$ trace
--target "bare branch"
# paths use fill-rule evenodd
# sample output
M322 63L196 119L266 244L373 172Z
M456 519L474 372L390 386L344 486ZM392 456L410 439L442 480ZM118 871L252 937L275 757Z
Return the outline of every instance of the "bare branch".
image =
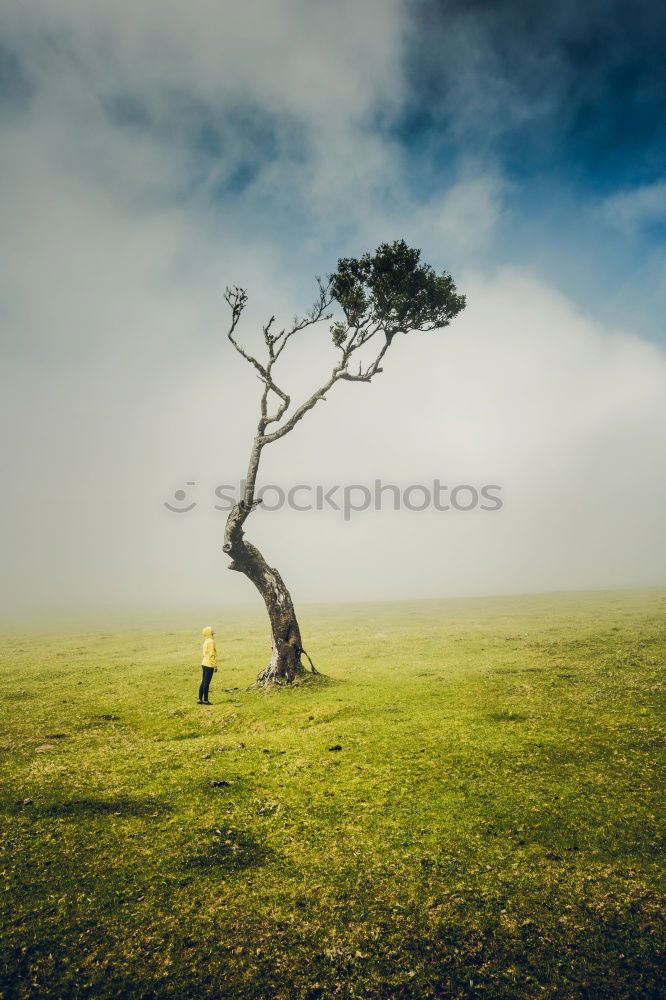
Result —
M225 290L225 298L232 312L232 319L231 326L228 332L228 338L239 354L255 368L264 386L261 401L261 413L263 424L276 421L281 418L290 404L290 397L275 382L270 371L275 359L273 347L276 338L270 332L271 327L275 320L273 315L262 328L265 341L269 348L269 360L268 365L263 365L252 355L243 348L233 336L243 310L247 302L247 295L245 291L237 286ZM268 417L268 394L270 390L280 398L281 402L276 414Z
M390 341L387 339L373 361L364 369L359 361L359 368L357 374L352 374L345 368L339 376L342 380L368 382L376 375L382 373L383 369L379 366L381 361L389 347ZM356 346L353 350L357 350Z
M321 278L317 277L319 292L318 297L309 311L300 319L295 317L291 327L283 330L275 337L273 343L278 346L275 352L275 360L279 357L289 339L295 334L308 327L320 321L330 319L332 315L326 312L332 301L332 296L330 290L330 281L324 283Z
M373 361L364 370L360 362L358 374L351 373L347 367L350 357L361 344L347 348L343 354L343 361L335 367L328 381L297 408L286 423L271 433L262 436L262 445L277 440L291 431L307 412L315 406L320 400L324 400L326 394L336 382L341 380L363 382L370 382L373 377L382 372L380 363L391 342L387 339Z
M278 408L274 415L270 416L266 416L265 425L279 421L290 406L291 400L289 396L281 391L274 387L273 391L280 395L282 400L278 407Z
M232 325L232 333L248 300L248 296L244 289L237 286L226 287L224 297L232 311L233 322Z
M267 375L265 367L261 365L259 361L247 352L244 349L234 338L234 333L243 310L247 303L248 297L246 291L236 286L231 287L227 287L224 296L232 312L232 320L230 328L228 332L228 338L234 347L241 356L251 364L252 364L259 373L265 379Z
M269 320L267 324L263 326L262 331L263 331L264 339L270 351L271 347L274 342L275 338L270 332L270 329L275 320L275 316L273 314Z
M276 317L272 316L262 329L269 356L267 363L263 364L243 348L233 336L247 299L245 291L236 287L226 290L225 298L232 311L232 323L228 335L233 346L256 370L264 386L261 399L261 414L256 441L259 447L279 439L291 431L307 412L319 402L337 381L369 382L374 376L383 372L380 363L390 344L394 331L390 331L370 312L349 326L339 345L342 357L326 383L318 389L294 411L286 423L267 434L267 425L279 423L291 405L290 396L276 384L272 374L273 367L288 342L295 334L308 327L331 318L327 310L333 300L330 278L327 282L317 278L319 294L310 310L301 318L295 317L291 327L283 328L277 335L270 332ZM384 342L375 359L365 366L359 361L357 373L349 371L349 364L355 353L380 332L385 334ZM272 391L280 401L274 413L268 413L269 395Z
M326 384L312 394L307 401L300 405L285 424L269 434L263 436L262 443L268 443L277 440L292 430L298 421L303 417L306 412L314 407L318 401L324 398L325 394L340 377L340 369L336 367Z

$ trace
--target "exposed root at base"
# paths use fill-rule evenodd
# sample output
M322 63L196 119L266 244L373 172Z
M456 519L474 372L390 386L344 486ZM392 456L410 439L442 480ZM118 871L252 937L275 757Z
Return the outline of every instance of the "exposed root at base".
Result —
M319 672L313 674L309 672L297 675L291 683L283 681L263 680L258 679L246 688L247 691L255 690L266 692L273 690L291 689L299 686L308 685L322 685L333 683L334 679L326 675Z
M301 653L305 655L309 663L311 668L312 674L319 674L315 667L309 655L305 649L301 647Z

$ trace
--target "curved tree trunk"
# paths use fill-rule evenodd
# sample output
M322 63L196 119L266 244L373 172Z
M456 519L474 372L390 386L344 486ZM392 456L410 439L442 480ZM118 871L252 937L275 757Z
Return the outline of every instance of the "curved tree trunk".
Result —
M233 539L225 538L224 551L231 555L232 561L229 568L241 572L250 579L262 596L269 616L272 636L272 655L269 664L258 676L257 683L261 685L267 684L288 685L298 676L307 673L301 662L302 645L300 631L291 597L278 571L268 565L259 550L243 538L243 533L239 530Z
M255 586L263 598L269 616L272 638L272 655L269 664L259 675L256 683L261 686L272 684L286 686L307 672L301 661L301 654L305 653L313 672L317 673L312 662L302 646L300 631L291 597L278 571L269 566L258 549L244 538L243 524L256 505L254 501L254 491L261 452L264 443L263 434L266 420L262 418L253 444L243 498L231 511L226 522L223 551L231 557L230 569L243 573Z
M243 525L253 506L254 488L262 443L255 439L252 451L243 500L230 511L226 525L223 549L231 558L230 569L243 573L255 586L263 598L269 616L272 639L272 654L270 662L257 678L257 685L290 685L297 677L305 674L306 670L301 661L303 650L300 631L291 597L278 571L269 566L258 549L244 538ZM313 673L317 673L306 652Z

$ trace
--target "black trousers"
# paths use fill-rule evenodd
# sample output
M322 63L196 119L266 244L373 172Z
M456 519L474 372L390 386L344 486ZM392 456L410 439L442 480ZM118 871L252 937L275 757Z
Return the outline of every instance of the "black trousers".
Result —
M202 666L202 680L199 689L199 701L207 701L208 699L209 688L210 682L214 672L214 668L210 667Z

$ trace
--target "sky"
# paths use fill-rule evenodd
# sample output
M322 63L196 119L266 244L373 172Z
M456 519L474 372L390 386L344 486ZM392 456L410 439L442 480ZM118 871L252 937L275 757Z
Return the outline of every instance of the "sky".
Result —
M308 309L316 290L314 278L334 271L337 260L403 237L437 270L451 272L468 305L448 329L396 339L380 376L370 385L342 383L289 435L265 449L259 485L301 490L300 499L338 488L321 510L261 509L245 531L283 575L297 602L383 600L655 585L666 583L666 331L665 8L647 0L540 5L516 0L248 0L242 5L219 0L95 0L6 0L0 12L0 129L2 134L0 315L3 484L1 595L4 618L123 608L226 607L259 600L246 580L228 570L221 548L225 515L215 489L242 479L258 414L259 382L228 342L224 286L240 284L250 295L240 335L249 346L272 313L283 323ZM335 357L326 323L303 334L284 357L282 379L296 401L324 382ZM435 507L435 482L457 503ZM501 500L483 509L484 487ZM400 491L389 489L374 503L376 481Z

